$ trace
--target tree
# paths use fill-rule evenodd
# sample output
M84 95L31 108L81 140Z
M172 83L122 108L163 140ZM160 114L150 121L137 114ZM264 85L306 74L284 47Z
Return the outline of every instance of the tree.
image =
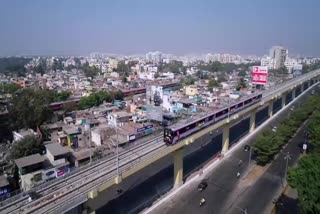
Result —
M27 136L15 143L13 145L10 151L10 155L11 159L16 159L27 156L40 153L40 154L44 151L44 147L40 139L34 136Z
M27 89L22 89L16 92L13 97L12 101L12 105L9 106L9 114L12 121L13 127L14 129L25 128L30 128L35 129L36 127L41 125L44 121L48 120L52 116L52 112L49 105L53 100L53 92L49 90L36 90L29 88L25 88Z
M167 72L180 73L184 73L186 72L186 68L187 67L183 66L183 62L182 61L172 60L171 62L167 64L161 63L159 64L158 69L159 72Z
M239 71L238 75L241 77L245 77L247 73L245 70L240 70L242 71Z
M216 87L220 87L219 81L218 83L215 79L211 79L208 84L208 87L211 88Z
M7 75L11 74L15 74L19 76L25 76L26 74L26 70L25 65L31 61L32 60L31 58L19 57L7 57L3 58L0 58L0 73L4 73Z
M188 76L183 80L182 85L183 86L193 85L195 83L195 79L193 77L189 76Z
M99 74L100 70L101 69L99 69L95 66L89 66L89 64L90 63L86 62L83 67L82 69L86 77L88 77L92 78Z
M139 87L139 83L138 82L134 82L133 84L133 88L138 88Z
M154 76L154 78L158 79L156 78L160 77L160 73L158 72L156 72Z
M123 95L122 92L116 91L116 92L98 91L100 92L93 93L86 97L81 97L79 102L78 104L78 108L81 109L86 109L90 108L94 106L98 106L104 102L104 101L108 102L112 102L115 100L121 100L123 99Z
M17 90L21 89L21 86L17 84L13 83L0 83L0 94L14 94Z
M53 97L53 102L57 102L64 101L68 99L70 97L71 93L70 91L64 91L60 92L54 92Z
M307 156L299 160L298 167L293 169L290 169L288 175L288 181L290 185L294 188L296 188L298 192L300 213L304 214L315 213L320 213L320 187L319 183L320 179L320 158L319 153L315 153Z
M240 78L240 79L236 87L237 92L238 91L243 88L246 88L247 86L246 82L245 82L244 78Z
M61 59L54 59L52 66L52 70L57 71L58 70L62 70L63 68L62 62Z
M122 82L125 83L127 83L128 82L127 77L123 76L122 78Z
M260 165L264 165L268 163L273 160L274 156L281 150L282 146L286 144L291 138L295 131L299 128L302 123L310 117L311 113L319 110L319 106L320 102L319 97L314 96L310 98L303 106L295 110L290 116L290 117L281 122L278 127L276 133L275 133L270 130L266 131L262 135L258 137L254 145L255 149L257 153L257 163ZM314 114L317 116L312 118L310 125L309 132L312 138L313 137L317 136L316 140L311 140L312 143L317 142L313 145L319 145L317 143L320 138L320 128L316 128L315 124L319 121L320 123L320 115Z

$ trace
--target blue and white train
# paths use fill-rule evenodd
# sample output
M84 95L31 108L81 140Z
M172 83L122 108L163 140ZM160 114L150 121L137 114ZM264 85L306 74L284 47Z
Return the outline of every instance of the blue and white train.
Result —
M234 104L229 107L224 108L208 114L208 115L201 117L189 122L182 124L180 123L169 126L164 129L164 142L168 145L172 145L176 143L180 140L200 130L221 120L237 112L254 104L262 100L262 94L258 94L242 100Z

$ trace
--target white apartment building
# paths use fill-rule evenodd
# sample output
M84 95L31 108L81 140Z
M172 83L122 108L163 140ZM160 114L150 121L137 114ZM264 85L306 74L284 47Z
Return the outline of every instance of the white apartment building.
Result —
M146 60L149 62L156 63L160 63L162 60L162 53L158 51L154 52L150 52L146 54Z
M268 56L264 56L266 57L261 58L261 66L265 66L269 68L267 69L275 69L275 59L272 58Z
M140 79L149 80L155 80L155 73L153 72L142 72L138 74L138 75Z
M279 69L277 68L283 67L285 62L288 57L288 50L281 46L274 46L270 49L269 53L269 57L275 60L274 63L274 69Z

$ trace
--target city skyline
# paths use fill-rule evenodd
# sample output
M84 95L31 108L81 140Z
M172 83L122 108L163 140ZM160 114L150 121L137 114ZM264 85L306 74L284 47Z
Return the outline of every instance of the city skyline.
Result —
M217 53L224 53L262 56L267 54L270 47L276 45L281 45L289 49L289 55L320 56L320 30L316 27L320 17L315 17L316 9L320 7L320 2L313 0L302 2L297 0L291 1L280 1L270 0L267 5L262 3L251 0L240 2L233 0L227 2L219 1L168 1L154 2L142 0L133 2L129 1L66 1L43 2L36 0L31 2L17 1L5 1L0 3L0 26L2 30L0 37L0 56L17 55L86 55L93 52L124 54L141 54L158 50L164 53L171 53L175 55Z

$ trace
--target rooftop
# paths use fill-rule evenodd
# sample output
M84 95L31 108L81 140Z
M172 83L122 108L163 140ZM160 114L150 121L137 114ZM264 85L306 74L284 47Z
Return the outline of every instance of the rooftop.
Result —
M44 160L44 158L39 154L36 154L32 155L24 157L14 160L14 161L18 168L21 168L32 165L43 162Z
M54 156L62 155L65 154L69 153L69 149L60 145L59 143L53 143L49 144L45 145L45 146L47 150L48 151Z
M8 186L9 184L8 180L7 179L3 174L1 177L0 175L0 187Z
M132 114L130 113L128 113L124 111L121 111L113 113L117 118L128 117L132 116Z

